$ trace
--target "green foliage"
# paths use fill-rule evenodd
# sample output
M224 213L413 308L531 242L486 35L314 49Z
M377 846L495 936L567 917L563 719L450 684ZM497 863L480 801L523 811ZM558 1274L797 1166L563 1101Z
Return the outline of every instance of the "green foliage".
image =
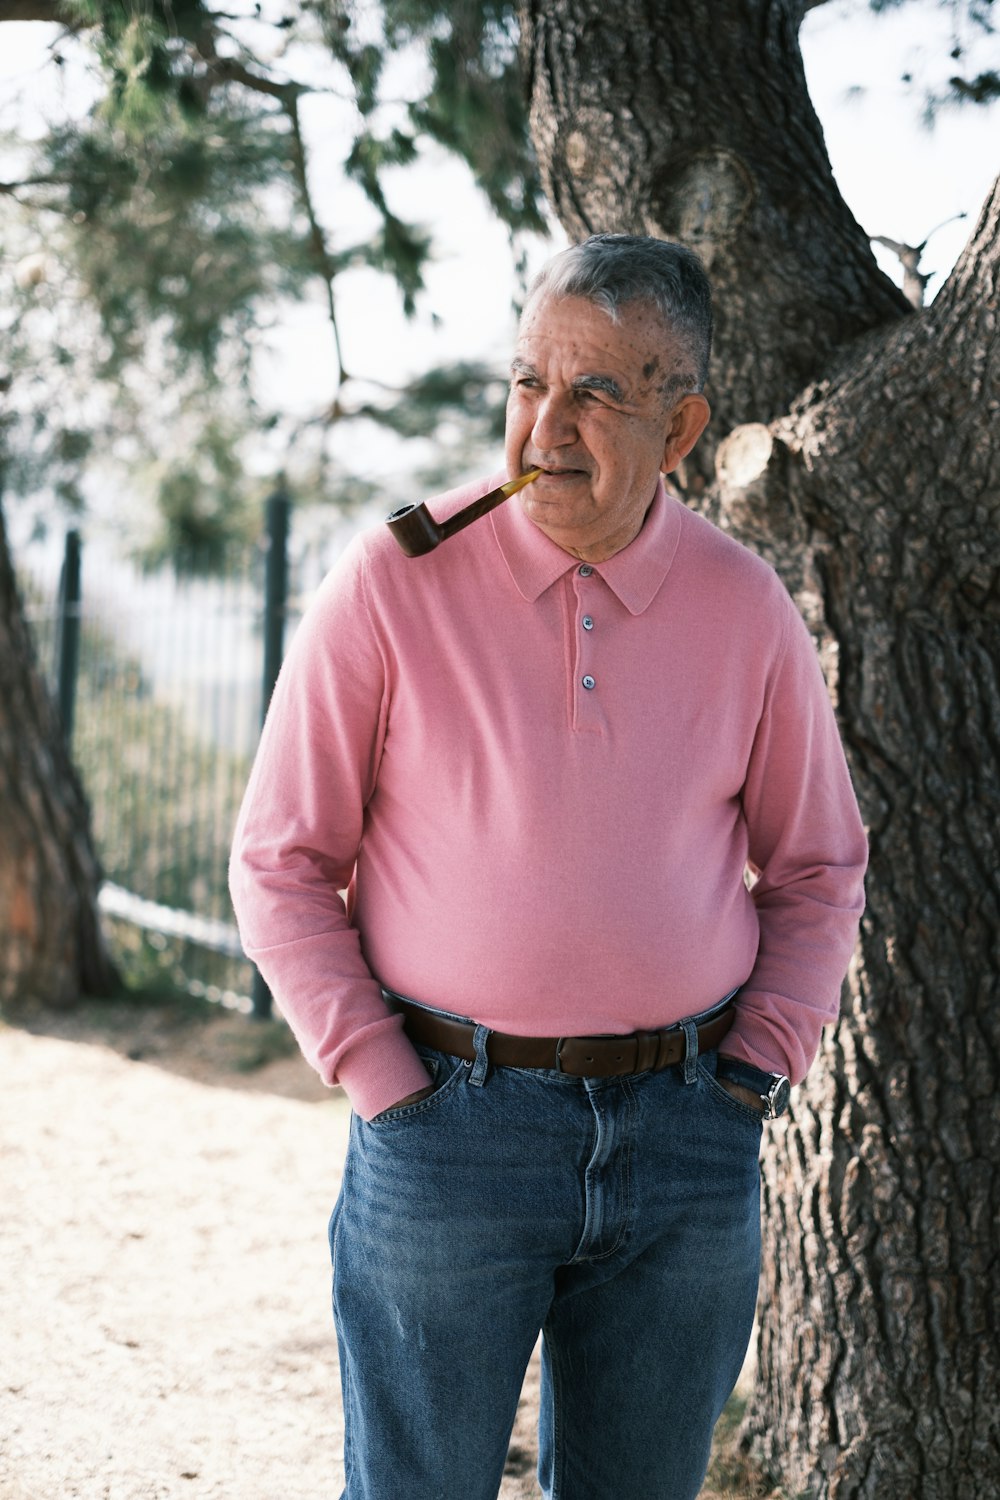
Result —
M201 545L204 565L211 565L226 537L240 530L237 443L252 426L267 426L250 395L254 334L280 300L298 294L317 269L302 215L296 214L290 138L275 100L240 91L207 94L193 112L163 84L162 68L156 69L155 112L137 113L130 100L151 111L153 96L125 85L110 90L79 125L61 125L38 143L25 168L33 190L20 210L9 201L0 241L0 285L4 284L4 355L11 402L0 432L0 449L10 493L29 494L45 485L65 507L81 508L84 474L92 457L133 467L169 450L213 452L227 474L222 486L216 473L204 496L184 495L184 475L164 476L158 492L166 503L161 538L175 539L187 564ZM119 42L133 60L142 38L134 25L99 32L102 58ZM219 436L225 429L231 456L223 461ZM242 426L231 409L242 389ZM22 248L42 244L44 249L24 258ZM127 71L111 69L113 80L127 78Z
M64 214L62 235L85 294L96 309L111 345L101 373L118 376L128 361L140 358L154 327L172 368L181 372L193 362L212 372L219 347L228 339L233 347L264 301L296 291L310 256L294 224L275 224L266 211L261 189L281 185L291 194L288 142L274 126L272 112L255 108L221 110L214 106L194 124L170 109L140 151L132 149L125 129L98 116L80 130L56 130L47 141L47 172L57 184L47 206Z
M417 148L412 136L394 127L386 137L379 138L367 131L362 131L356 138L345 163L345 170L360 183L371 202L385 212L387 205L383 188L383 173L388 166L409 166L417 157Z
M232 832L249 771L249 757L230 753L195 732L180 709L152 695L138 660L120 651L104 628L85 621L81 648L73 752L92 810L94 837L105 876L125 889L166 906L232 921L226 877ZM183 939L141 934L128 923L112 923L115 962L130 984L149 984L159 975L182 987L189 983L191 955ZM197 970L219 988L247 991L250 975L249 964L220 955L198 955Z
M107 640L91 630L84 645L77 711L78 734L73 748L93 807L95 835L106 877L126 888L170 907L205 912L229 911L225 880L226 854L250 764L243 758L227 755L194 735L179 711L154 699L136 662L118 655Z
M375 43L356 40L352 34L354 28L348 6L327 0L303 0L303 12L317 21L319 36L335 60L344 67L352 83L358 110L364 119L374 113L380 102L379 89L386 60L385 48Z
M952 102L964 104L988 104L1000 98L1000 72L988 70L968 79L955 75L949 81Z
M486 0L462 0L446 6L429 0L398 0L386 8L387 40L392 47L415 41L425 44L432 83L424 97L411 103L410 114L416 127L467 162L495 212L511 229L544 232L543 195L529 135L517 47L517 27L514 5Z
M50 240L43 250L27 237L13 214L0 227L0 474L7 494L30 494L46 485L65 511L75 515L83 507L80 476L100 440L101 423L93 398L85 411L76 357L78 334L91 323L84 309L70 309L62 296L63 272Z
M105 916L102 923L116 969L128 994L130 1005L137 1000L154 1005L169 1005L185 1010L200 1003L191 997L201 997L200 1004L207 1006L222 1001L231 1005L249 996L253 972L252 965L197 946L180 938L142 929L123 919Z
M369 265L396 283L407 315L417 310L432 239L426 227L406 222L393 204L393 176L411 169L430 140L460 154L511 231L542 228L540 191L524 117L513 6L485 0L450 5L398 0L379 9L351 0L298 0L277 21L238 17L193 0L65 0L69 28L54 62L86 50L100 93L85 117L57 126L29 154L21 143L24 184L6 199L12 238L0 244L0 294L7 306L5 379L14 387L9 417L0 435L9 492L28 492L44 483L69 506L80 508L86 471L96 455L154 474L162 519L152 550L213 566L228 535L241 530L240 467L221 458L223 440L238 448L256 428L319 444L315 485L326 483L326 445L351 415L376 415L368 394L349 391L335 322L339 277L354 266ZM258 347L281 307L324 287L338 358L316 374L320 405L312 422L286 422L279 407L263 411L255 404L253 374ZM318 174L300 125L300 101L314 86L284 70L325 52L328 85L353 99L356 123L340 166L365 195L377 218L367 238L347 244L311 199L310 178ZM456 399L452 372L403 392L384 423L427 437L443 419L495 434L495 414L483 417L483 382L467 381ZM45 256L46 270L22 287L6 286L25 253L13 241ZM168 469L159 458L168 449L185 455ZM396 56L406 55L409 68L389 75Z
M384 138L364 130L357 136L345 163L346 173L359 183L368 198L382 216L382 229L354 257L393 277L402 292L404 310L409 317L415 312L417 295L423 288L422 270L431 249L430 236L399 219L390 209L385 195L384 174L389 167L408 166L417 159L417 146L412 136L394 127Z
M923 121L928 127L932 126L941 107L972 104L990 104L1000 97L1000 74L995 67L963 74L957 72L948 78L946 86L938 89L925 89L923 93ZM939 0L940 5L950 13L952 44L948 55L950 62L971 64L970 54L978 42L995 36L995 17L994 0ZM876 14L900 8L908 0L868 0L869 6ZM909 87L915 84L914 76L908 72L902 75L902 82Z
M422 269L431 245L430 235L415 230L391 213L386 213L381 232L368 248L367 259L374 268L391 273L401 289L404 311L410 316L415 310L417 293L423 289Z
M431 422L448 418L464 420L474 424L480 441L495 442L503 437L506 381L494 370L475 362L461 362L453 365L437 367L411 383L390 407L363 406L362 413L404 437L417 437L425 435Z
M193 574L222 572L234 543L249 543L259 532L260 496L253 493L238 456L242 435L218 419L212 418L197 433L193 446L176 458L155 462L147 476L154 488L159 522L155 537L140 550L140 560L152 568L171 561L179 573Z

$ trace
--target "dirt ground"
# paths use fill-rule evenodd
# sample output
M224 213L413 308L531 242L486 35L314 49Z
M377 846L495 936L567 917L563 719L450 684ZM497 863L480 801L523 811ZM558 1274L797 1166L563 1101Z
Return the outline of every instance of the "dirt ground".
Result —
M70 1012L37 1011L0 1025L0 1495L7 1500L334 1500L342 1487L342 1429L325 1226L338 1191L350 1111L341 1095L327 1091L297 1054L282 1023L257 1023L240 1014L132 1001L86 1002ZM534 1478L538 1359L529 1368L500 1497L507 1500L539 1496ZM760 1494L746 1487L705 1491L705 1499Z

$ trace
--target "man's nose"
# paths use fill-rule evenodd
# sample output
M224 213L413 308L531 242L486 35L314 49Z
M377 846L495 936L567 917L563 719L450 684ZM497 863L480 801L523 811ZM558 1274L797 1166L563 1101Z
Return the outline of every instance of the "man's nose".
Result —
M544 394L536 408L532 432L533 444L540 449L549 449L574 442L577 436L575 414L571 399L566 394L550 391Z

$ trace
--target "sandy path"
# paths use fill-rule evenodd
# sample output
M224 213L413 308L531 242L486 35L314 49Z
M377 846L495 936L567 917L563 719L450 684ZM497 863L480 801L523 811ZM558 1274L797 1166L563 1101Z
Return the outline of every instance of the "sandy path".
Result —
M202 1065L200 1079L178 1075L155 1045L149 1061L133 1060L107 1045L0 1026L0 1494L4 1500L175 1500L336 1500L342 1481L336 1351L330 1316L325 1224L337 1193L348 1117L344 1103L324 1093L299 1060L285 1058L249 1080ZM503 1500L538 1495L533 1479L532 1400L528 1393L515 1435L514 1473L504 1481ZM286 1094L269 1092L268 1073Z

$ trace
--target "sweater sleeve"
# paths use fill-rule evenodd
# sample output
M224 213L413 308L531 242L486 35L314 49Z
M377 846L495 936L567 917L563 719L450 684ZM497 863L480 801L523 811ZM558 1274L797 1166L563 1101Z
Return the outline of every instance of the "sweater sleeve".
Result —
M341 893L352 879L361 839L365 806L374 789L386 726L390 691L389 672L367 605L362 544L356 541L333 570L297 630L276 685L236 829L230 868L230 888L245 951L259 968L307 1058L327 1084L341 1083L358 1113L367 1119L428 1083L427 1071L401 1029L401 1018L390 1012L367 965Z
M794 1084L804 1077L817 1053L822 1027L837 1017L842 982L851 957L864 904L863 879L867 861L867 844L830 700L811 636L783 587L784 641L768 683L764 707L753 744L743 791L750 866L758 874L751 893L758 913L760 937L755 965L739 996L736 1020L724 1043L724 1051L762 1069L786 1073Z

